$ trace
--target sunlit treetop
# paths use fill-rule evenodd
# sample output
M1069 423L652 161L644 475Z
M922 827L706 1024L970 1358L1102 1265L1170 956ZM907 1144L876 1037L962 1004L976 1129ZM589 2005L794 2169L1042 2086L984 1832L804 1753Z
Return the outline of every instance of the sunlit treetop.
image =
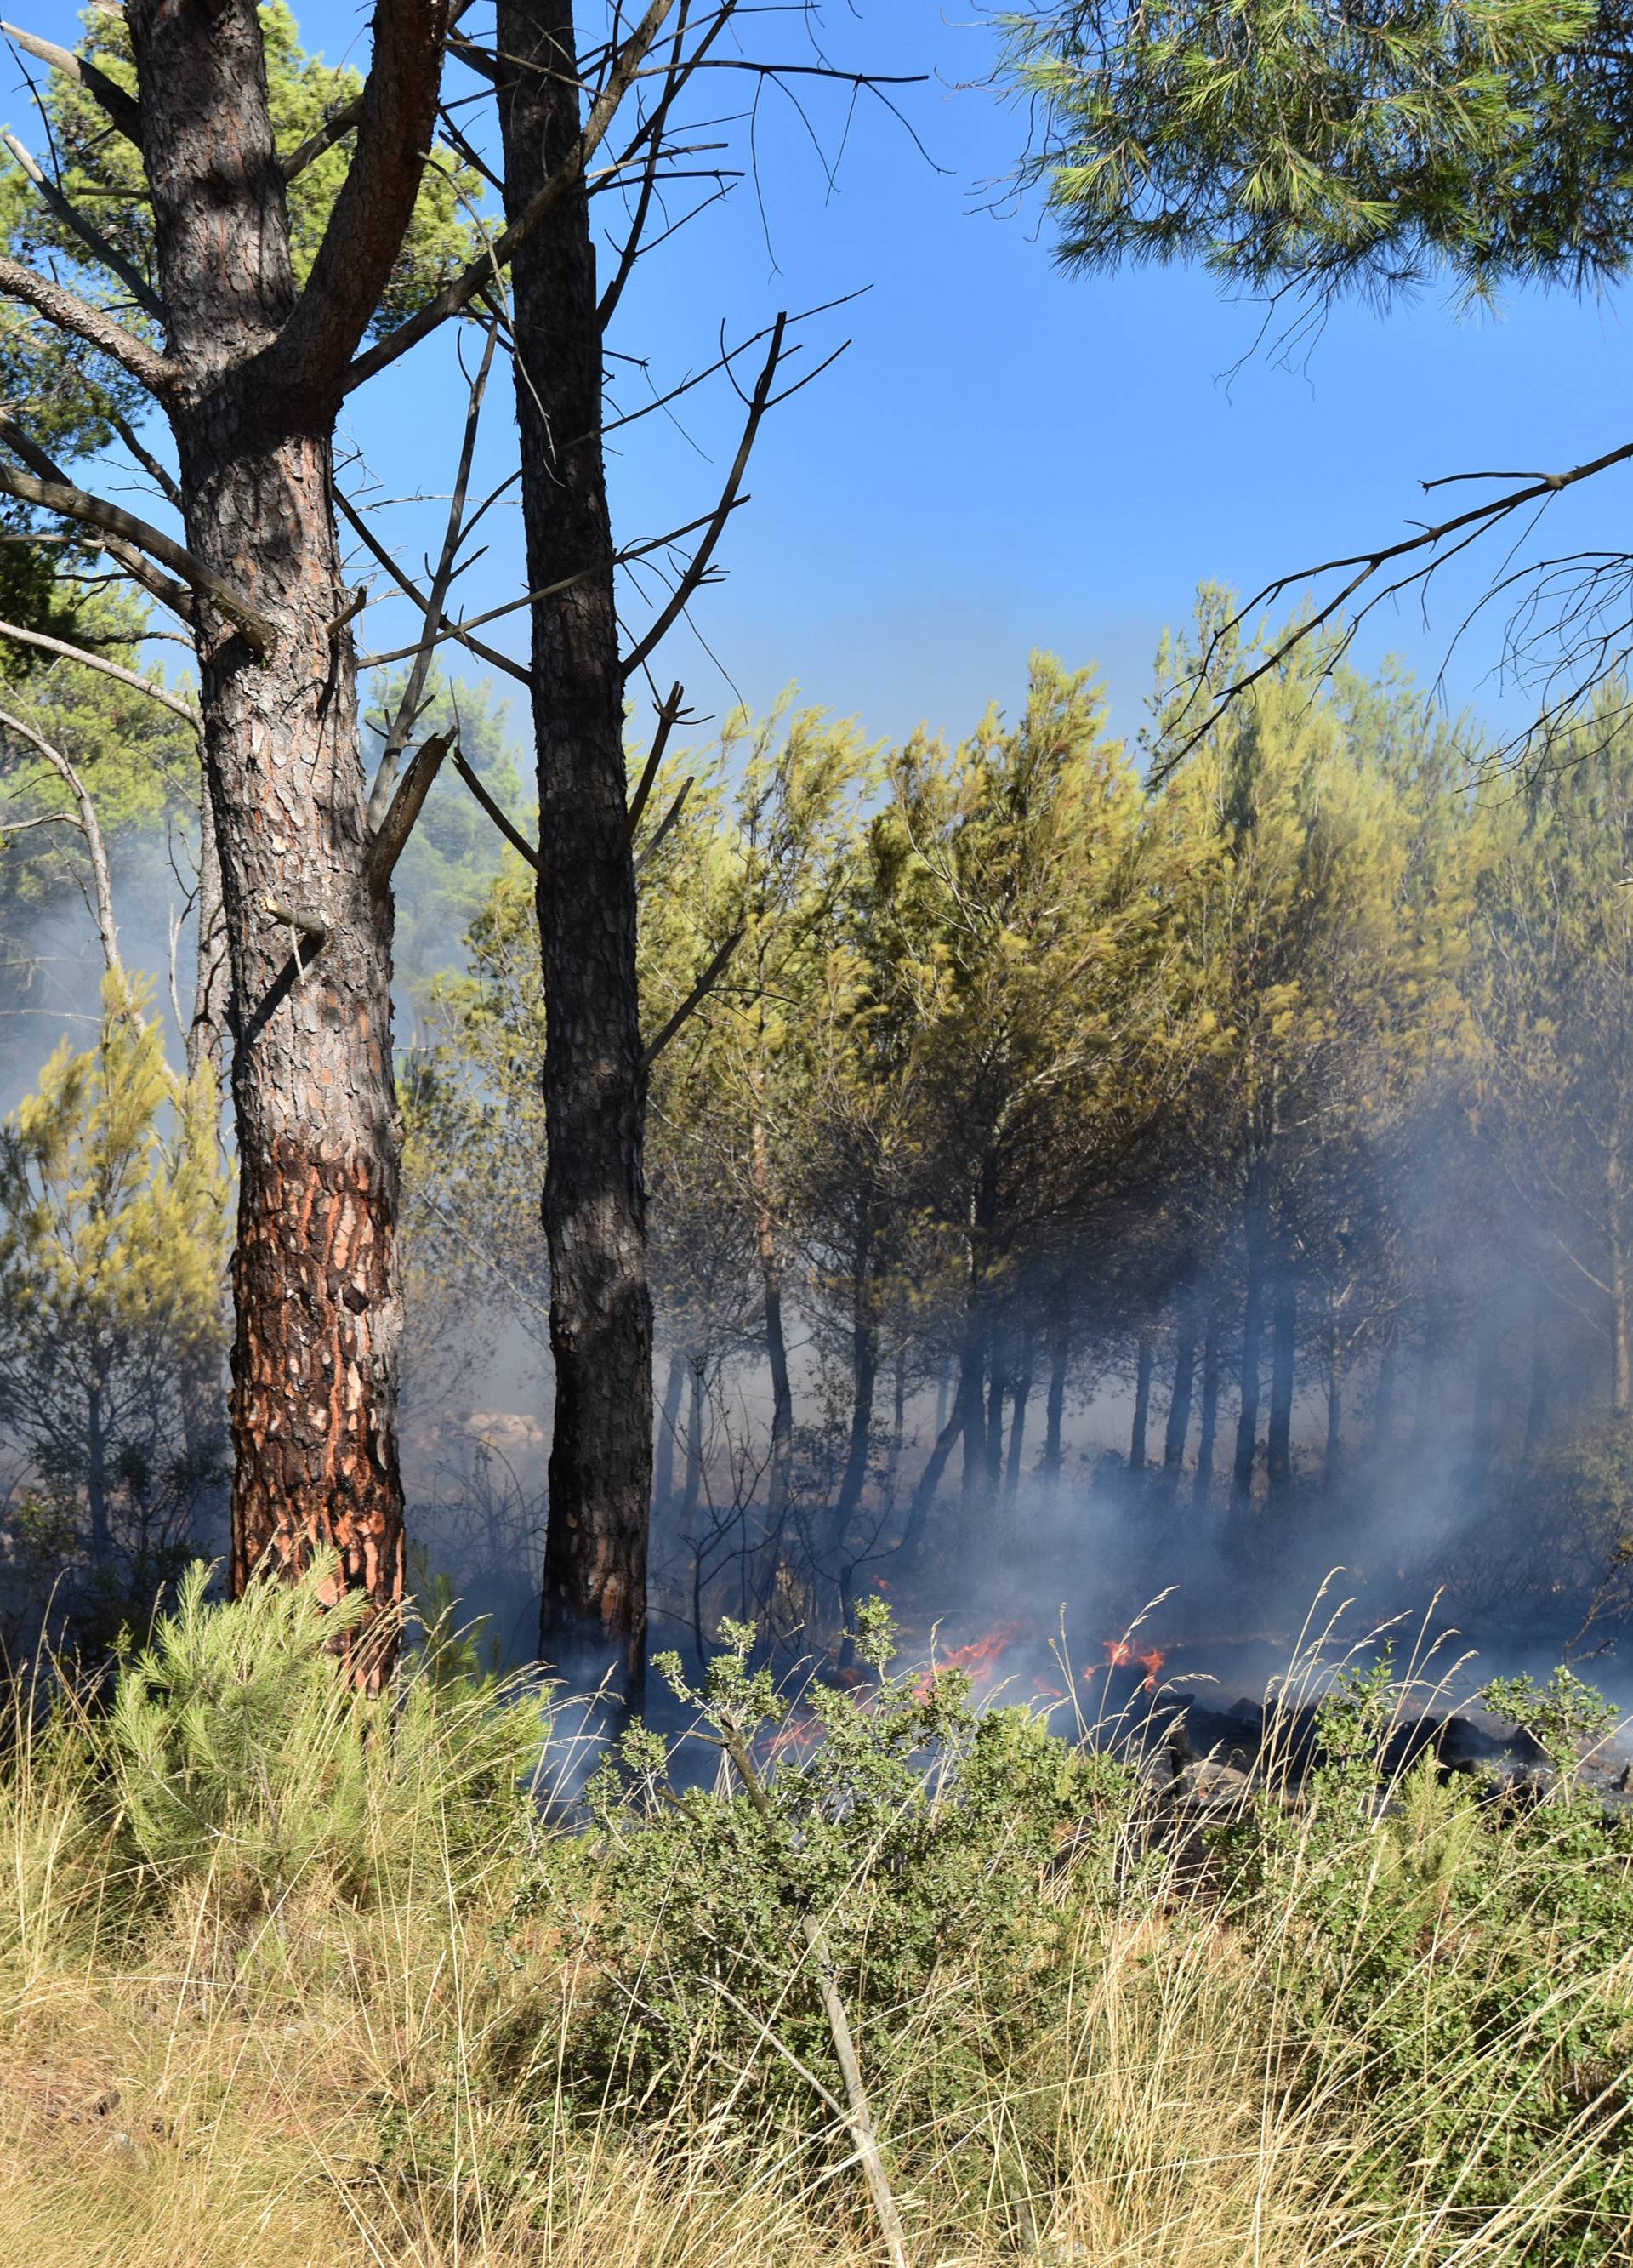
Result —
M1005 77L1033 102L1036 132L1025 177L1045 187L1068 266L1095 269L1125 259L1198 258L1232 284L1262 291L1303 284L1327 297L1350 286L1381 295L1440 276L1473 297L1526 279L1581 287L1620 276L1633 255L1633 8L1618 0L1046 0L1006 18Z

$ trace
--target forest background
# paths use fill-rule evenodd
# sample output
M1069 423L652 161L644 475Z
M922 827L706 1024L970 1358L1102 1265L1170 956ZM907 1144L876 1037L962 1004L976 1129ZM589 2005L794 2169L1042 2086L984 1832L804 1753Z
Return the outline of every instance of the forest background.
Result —
M1365 623L1332 689L1301 659L1255 716L1186 756L1187 781L1143 808L1134 782L1163 751L1166 622L1185 623L1173 540L1239 588L1328 548L1354 497L1401 495L1411 469L1589 454L1607 429L1615 337L1607 305L1516 289L1496 315L1426 297L1385 324L1347 305L1291 338L1184 269L1070 282L1032 209L1004 193L1016 121L993 93L991 32L910 10L831 26L836 66L934 76L882 101L754 114L756 184L636 274L628 319L682 364L791 292L809 304L873 287L835 315L850 350L762 438L731 562L683 664L716 720L671 766L700 784L644 878L648 998L673 1004L723 940L742 933L726 976L658 1076L651 1163L660 1270L662 1610L700 1634L720 1603L754 1608L792 1636L921 1548L924 1458L945 1442L952 1606L996 1599L971 1538L981 1491L1100 1491L1103 1515L1070 1535L1038 1503L1035 1557L1004 1607L1100 1581L1237 1565L1236 1626L1254 1621L1267 1564L1220 1506L1304 1491L1295 1582L1328 1554L1416 1587L1457 1565L1465 1524L1553 1456L1563 1529L1526 1537L1481 1612L1506 1629L1555 1599L1544 1646L1615 1612L1624 1488L1617 1442L1628 1401L1625 1165L1614 981L1627 828L1621 740L1529 787L1497 755L1526 697L1487 619L1447 653L1467 590L1450 573L1424 614ZM398 962L419 1298L408 1390L425 1555L478 1604L510 1597L537 1543L537 1445L548 1427L529 1190L542 1139L526 1067L539 1034L519 880L459 783L442 778L401 872ZM33 1086L54 1020L96 1013L71 850L23 834L7 865L17 985L9 1090ZM99 698L89 735L143 735L139 761L98 757L127 958L163 977L187 792L152 765L153 719ZM433 548L441 503L421 495L427 430L459 425L465 379L436 347L380 379L352 437L402 543ZM64 1505L85 1488L54 1376L13 1476L27 1620L59 1550L99 1551ZM734 409L707 397L637 427L611 474L619 509L666 525ZM467 754L518 821L529 807L497 693L466 680L452 691ZM173 1460L185 1397L159 1393L129 1424L143 1474ZM468 613L516 587L504 512L465 581ZM212 1493L178 1485L129 1548L146 1572L150 1525L171 1544ZM794 1377L782 1395L766 1348L768 1268L786 1295ZM1073 680L1023 659L1034 647L1104 672L1108 718ZM1191 1510L1117 1544L1145 1489ZM356 26L317 11L301 34L338 63ZM864 1061L860 1036L895 1017L901 1060ZM413 623L387 597L369 616L382 651ZM15 815L35 815L38 763L22 745ZM967 1234L983 1171L1006 1218ZM1011 1059L997 1071L968 1053L974 1024ZM992 446L1027 427L1062 437L1044 452ZM1161 935L1129 917L1146 893L1165 902ZM960 739L995 694L1008 721ZM855 1219L863 1152L877 1204ZM871 501L860 527L835 467Z

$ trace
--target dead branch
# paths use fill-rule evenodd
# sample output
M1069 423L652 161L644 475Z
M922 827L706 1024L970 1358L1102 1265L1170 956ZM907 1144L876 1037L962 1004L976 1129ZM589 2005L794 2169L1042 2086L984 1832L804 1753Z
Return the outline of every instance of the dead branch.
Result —
M166 321L164 306L143 276L70 201L44 173L25 144L8 129L0 138L54 215L79 238L96 260L123 283L139 306L158 322Z
M140 150L143 136L140 103L115 83L92 61L7 22L0 21L0 33L25 52L43 62L84 88L100 107L113 125Z
M179 377L178 367L109 316L11 256L0 254L0 291L29 306L53 325L114 360L160 401L169 397Z
M645 1077L659 1057L715 986L743 935L743 927L740 924L716 951L683 1001L643 1051L639 1066L640 1076Z
M336 486L331 491L336 508L402 593L423 613L428 603L425 597L367 525L364 519ZM512 659L479 641L445 615L440 617L439 628L490 665L530 688L532 679L525 667Z
M629 852L662 761L671 732L682 715L683 687L678 680L658 708L653 741L634 795L629 804L625 829L617 855L621 858Z
M0 491L36 507L55 512L99 533L113 536L171 569L196 595L210 601L242 634L258 658L265 658L276 640L274 629L229 585L185 549L150 524L107 500L61 480L43 480L0 464Z
M339 109L292 151L280 158L280 170L286 183L293 180L355 127L362 115L363 99L360 95Z
M110 975L122 975L107 856L93 800L70 761L32 726L11 712L0 709L0 727L10 731L33 747L55 772L74 799L79 829L85 844L92 876L93 909L106 968Z
M369 857L369 880L377 894L385 891L443 762L453 743L453 733L449 731L430 736L420 747L404 773L388 807L374 833Z
M457 747L452 755L454 768L480 806L505 839L535 873L540 871L540 855L514 826Z
M196 729L202 729L202 718L196 705L150 679L84 648L23 626L0 622L0 636L50 653L103 674L158 702Z

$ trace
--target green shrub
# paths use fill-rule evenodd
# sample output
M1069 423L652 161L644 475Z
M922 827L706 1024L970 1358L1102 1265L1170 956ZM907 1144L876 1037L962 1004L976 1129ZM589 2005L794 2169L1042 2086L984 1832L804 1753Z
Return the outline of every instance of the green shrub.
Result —
M86 1719L86 1737L117 1805L121 1833L143 1875L162 1882L210 1870L244 1904L276 1903L301 1876L320 1869L350 1898L367 1897L432 1864L457 1886L496 1842L495 1806L522 1817L548 1733L547 1697L524 1683L469 1674L456 1646L442 1641L408 1656L391 1693L372 1698L349 1688L331 1648L357 1609L349 1600L327 1608L320 1596L332 1566L323 1560L298 1585L257 1583L229 1605L208 1602L209 1570L196 1565L182 1579L174 1611L157 1622L149 1645L121 1660L107 1715Z

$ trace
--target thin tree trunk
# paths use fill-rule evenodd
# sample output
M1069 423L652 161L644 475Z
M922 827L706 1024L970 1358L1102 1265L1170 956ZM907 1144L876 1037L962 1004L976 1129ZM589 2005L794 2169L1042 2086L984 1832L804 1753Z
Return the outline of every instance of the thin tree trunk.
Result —
M769 1528L777 1533L791 1492L793 1447L793 1401L783 1315L782 1270L776 1237L768 1145L764 1123L757 1114L751 1130L751 1177L756 1255L761 1282L763 1328L773 1396L770 1461L769 1471Z
M1049 1325L1049 1376L1046 1399L1046 1433L1041 1470L1047 1489L1057 1486L1062 1469L1063 1411L1070 1350L1069 1314L1064 1280L1056 1279Z
M1374 1451L1387 1449L1392 1437L1399 1371L1399 1347L1397 1328L1390 1324L1381 1353L1372 1408L1372 1439Z
M986 1403L984 1481L989 1496L996 1499L1003 1468L1004 1409L1011 1387L1008 1332L992 1330Z
M1222 1372L1222 1351L1217 1301L1210 1300L1203 1342L1203 1371L1198 1449L1192 1498L1193 1509L1198 1515L1208 1510L1212 1486Z
M989 1461L989 1421L986 1404L987 1372L994 1352L993 1318L987 1281L990 1258L989 1248L997 1206L997 1160L989 1153L983 1160L970 1196L966 1245L966 1331L960 1359L959 1394L963 1422L962 1502L967 1515L990 1490L992 1476Z
M907 1566L916 1558L940 1483L953 1447L964 1435L964 1418L956 1403L953 1413L937 1437L925 1466L916 1484L896 1552Z
M1284 1499L1291 1486L1291 1426L1295 1391L1298 1312L1296 1279L1291 1265L1284 1264L1277 1274L1272 1315L1271 1393L1267 1440L1267 1467L1269 1492L1273 1498Z
M878 1311L874 1232L871 1213L864 1208L859 1223L852 1270L852 1397L846 1458L829 1529L829 1549L841 1551L866 1484L878 1371Z
M1153 1336L1149 1328L1141 1329L1137 1336L1135 1395L1128 1468L1133 1476L1143 1476L1146 1467L1151 1395L1154 1360Z
M695 1351L688 1353L688 1363L689 1390L686 1445L686 1461L681 1509L682 1518L689 1521L695 1513L703 1490L705 1388L702 1357Z
M1163 1468L1166 1491L1171 1494L1176 1489L1183 1466L1192 1413L1198 1331L1198 1292L1194 1278L1188 1276L1181 1287L1177 1322L1173 1381L1164 1436Z
M87 1450L86 1490L90 1527L90 1550L92 1569L99 1575L110 1570L113 1556L113 1539L107 1493L107 1450L104 1415L104 1395L99 1383L92 1383L87 1400Z
M893 1366L894 1388L891 1428L888 1440L881 1492L887 1512L894 1513L905 1433L907 1393L905 1356L899 1351Z
M1005 1501L1012 1506L1017 1501L1019 1487L1026 1416L1032 1385L1032 1359L1029 1341L1012 1383L1012 1401L1004 1488Z
M1245 1213L1245 1234L1247 1280L1239 1377L1239 1407L1232 1477L1233 1493L1239 1503L1251 1498L1256 1455L1268 1255L1268 1227L1264 1163L1257 1160L1250 1169Z
M669 1358L657 1440L654 1494L655 1505L660 1511L668 1508L673 1496L674 1451L687 1367L680 1350L674 1350Z
M636 961L636 891L627 833L624 696L601 437L603 366L589 196L582 184L569 189L516 251L511 272L526 551L531 587L555 586L531 609L533 705L540 797L539 910L546 1024L544 1081L548 1147L543 1213L549 1254L555 1403L541 1645L548 1657L571 1661L577 1674L614 1667L633 1706L644 1679L647 1547L652 1471L651 1322L643 1155L645 1094ZM571 0L497 0L496 41L506 217L514 221L567 166L582 121Z

